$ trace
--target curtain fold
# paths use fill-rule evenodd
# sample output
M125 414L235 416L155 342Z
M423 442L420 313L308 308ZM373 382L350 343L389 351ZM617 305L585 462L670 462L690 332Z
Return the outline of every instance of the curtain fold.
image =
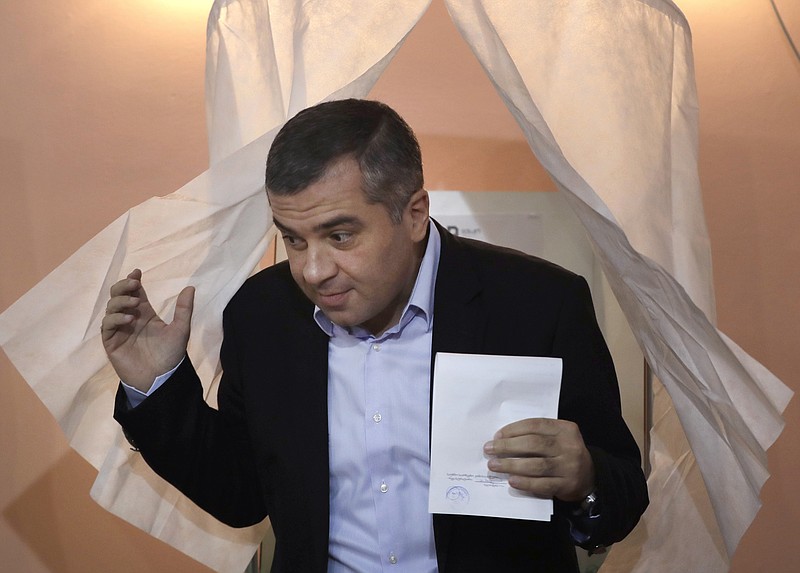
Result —
M697 108L688 24L669 0L607 0L517 1L445 0L449 13L523 131L529 145L583 223L616 296L651 367L663 384L656 387L649 484L652 504L635 533L612 549L603 571L727 570L728 559L759 508L759 490L768 476L765 452L782 430L781 414L792 393L764 368L715 328L710 256L697 174ZM219 375L218 357L222 310L230 297L255 268L274 232L263 188L264 160L275 133L295 112L324 100L366 96L431 1L381 1L217 0L209 17L206 84L211 168L174 193L144 202L110 224L0 316L0 342L10 359L60 423L72 447L100 471L91 495L105 508L218 571L242 572L269 523L238 531L217 523L152 473L140 457L131 453L110 414L117 380L104 355L98 332L110 286L134 267L142 268L151 300L169 317L177 294L186 283L198 286L190 350L212 404Z
M710 254L697 173L697 111L689 27L682 13L671 2L656 0L576 0L568 2L496 2L477 0L444 0L453 19L523 131L533 151L551 175L585 227L613 291L650 366L669 393L659 392L651 447L650 506L635 536L614 548L603 570L686 570L725 571L733 551L758 510L760 489L768 476L765 453L784 427L780 416L792 393L778 380L737 347L714 327L714 306ZM683 545L673 526L677 521L694 541Z

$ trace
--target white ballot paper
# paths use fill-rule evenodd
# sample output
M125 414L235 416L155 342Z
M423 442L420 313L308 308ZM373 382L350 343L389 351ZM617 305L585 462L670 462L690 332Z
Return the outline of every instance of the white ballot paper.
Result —
M509 423L532 417L556 418L563 362L558 358L437 353L434 368L434 378L429 499L429 512L434 513L461 514L535 520L550 520L553 510L552 499L539 498L511 488L507 482L507 475L489 471L487 467L488 457L483 452L483 446L502 427Z

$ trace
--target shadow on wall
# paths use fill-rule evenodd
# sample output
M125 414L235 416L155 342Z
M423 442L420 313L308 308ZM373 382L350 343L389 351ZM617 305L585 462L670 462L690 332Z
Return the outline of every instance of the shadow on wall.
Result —
M2 518L45 566L51 572L94 572L135 573L143 571L143 565L153 571L171 571L186 570L186 557L176 551L162 551L151 557L154 539L103 509L88 496L97 472L74 451L70 450L37 479L20 495L2 510ZM193 571L202 572L211 570L196 562ZM74 518L79 514L83 523L75 523Z

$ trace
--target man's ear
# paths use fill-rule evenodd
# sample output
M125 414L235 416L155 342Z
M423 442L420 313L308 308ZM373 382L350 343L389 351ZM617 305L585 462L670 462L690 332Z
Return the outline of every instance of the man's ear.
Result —
M406 208L410 222L412 234L412 239L416 242L424 240L427 235L428 224L429 220L429 196L427 191L422 188L413 193Z

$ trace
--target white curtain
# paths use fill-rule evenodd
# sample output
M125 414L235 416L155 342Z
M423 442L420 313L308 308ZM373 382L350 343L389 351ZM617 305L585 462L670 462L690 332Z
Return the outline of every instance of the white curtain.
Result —
M513 1L445 0L451 16L522 129L534 153L568 199L588 233L616 295L649 362L659 379L651 450L650 507L636 532L613 549L603 571L726 571L729 557L759 508L759 490L768 476L765 451L782 431L781 414L792 392L715 328L710 258L696 169L696 104L688 24L669 0L525 0ZM268 524L244 530L230 530L206 515L161 480L127 447L110 415L117 381L104 356L98 333L109 286L134 267L142 267L151 297L169 317L176 293L187 283L198 286L190 352L213 401L223 306L256 265L273 234L263 188L264 159L275 132L295 112L323 100L366 96L430 1L382 1L218 0L212 9L208 30L207 89L211 168L178 191L134 207L80 249L0 316L0 345L60 423L73 447L100 471L91 494L107 509L218 571L241 572ZM71 325L55 331L51 324Z

